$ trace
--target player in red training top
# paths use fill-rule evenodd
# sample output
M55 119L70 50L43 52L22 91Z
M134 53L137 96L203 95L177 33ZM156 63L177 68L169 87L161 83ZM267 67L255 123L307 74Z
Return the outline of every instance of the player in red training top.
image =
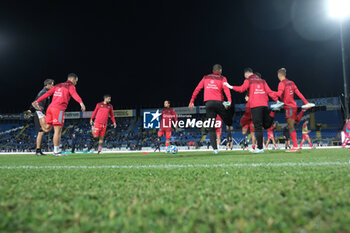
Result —
M216 121L217 122L219 121L220 123L221 121L220 126L215 124L217 126L215 127L217 138L217 145L219 146L221 144L221 140L222 130L223 122L222 118L218 115L217 114Z
M342 146L343 147L345 148L348 143L350 143L350 118L346 119L346 121L344 127L344 136L345 136L343 141ZM349 148L350 150L350 147Z
M264 127L266 129L271 127L275 114L273 111L269 112L268 107L268 103L269 95L274 101L278 101L276 94L270 89L265 80L264 80L257 75L252 72L254 71L250 68L246 68L244 71L245 81L241 86L233 86L226 84L229 88L241 93L249 90L249 101L255 130L255 134L257 139L258 149L254 150L253 153L264 153L263 146L263 135L262 131Z
M78 76L73 73L69 73L67 82L61 83L56 85L47 92L32 103L33 107L38 110L42 110L38 103L49 97L53 95L52 101L48 108L46 112L46 124L42 124L42 122L40 122L44 132L48 132L52 130L52 126L54 129L53 141L54 145L54 156L60 156L62 155L59 148L61 139L62 128L64 124L65 111L69 102L71 97L79 103L82 111L85 111L85 106L82 100L77 93L75 87L78 81Z
M204 99L206 110L206 117L214 121L218 115L222 118L227 127L227 131L229 136L231 133L231 128L233 121L232 119L234 114L234 105L231 106L231 95L230 90L223 83L227 83L227 79L222 74L222 66L218 64L214 64L212 71L212 74L205 75L195 89L193 93L188 107L191 111L194 107L194 102L197 96L202 89L204 89ZM214 151L214 155L218 153L217 142L215 128L210 126L209 133L210 143ZM223 102L224 100L223 91L227 98L228 102Z
M170 102L169 100L165 100L164 103L164 107L161 113L161 127L159 131L158 132L158 136L161 137L165 134L166 142L165 146L167 147L170 145L170 141L172 128L174 125L175 122L175 130L177 127L177 116L174 109L170 107Z
M308 102L298 89L294 82L286 78L286 68L280 68L277 73L280 82L278 86L278 90L277 95L281 100L284 104L284 108L286 113L287 124L293 144L293 148L286 152L294 152L298 151L297 135L295 129L296 122L297 118L297 105L294 99L294 94L298 95L298 96L305 104L302 108L309 108L315 106L314 104Z
M307 126L309 122L310 121L306 120L303 125L302 128L302 132L303 138L300 144L300 149L301 149L305 140L307 140L308 141L311 148L315 148L312 144L310 138L308 134L309 133L312 131L308 130L308 126Z
M267 133L268 139L266 143L266 147L267 149L270 141L270 140L272 141L274 146L273 149L277 149L277 147L274 137L274 130L275 130L277 126L277 122L274 122L274 123L271 127L267 129Z
M116 123L113 111L113 106L110 104L111 100L111 95L105 93L104 97L104 101L97 104L93 113L90 120L90 124L92 127L92 134L94 138L99 138L98 143L98 154L100 154L102 150L102 147L109 117L110 117L113 123L114 128L116 128ZM95 121L92 120L95 118Z
M255 130L251 115L251 111L248 93L245 97L246 103L247 101L245 108L245 112L240 121L240 124L242 128L242 134L245 135L249 132L248 131L249 129L251 134L252 140L252 149L255 150L256 139L255 136ZM243 143L243 145L247 145L247 141L246 143L247 137L245 137Z

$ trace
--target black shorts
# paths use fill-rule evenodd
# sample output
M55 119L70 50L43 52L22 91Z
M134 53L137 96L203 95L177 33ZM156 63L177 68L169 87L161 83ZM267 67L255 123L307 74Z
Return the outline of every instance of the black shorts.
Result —
M34 122L35 128L37 132L43 132L43 131L40 124L39 119L39 118L36 112L34 112Z

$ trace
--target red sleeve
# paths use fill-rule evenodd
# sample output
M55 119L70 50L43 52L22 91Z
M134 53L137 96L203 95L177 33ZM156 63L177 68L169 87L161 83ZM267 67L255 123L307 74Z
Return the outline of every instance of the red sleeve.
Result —
M113 123L117 123L116 122L114 115L113 106L111 106L110 113L110 115L109 115Z
M296 85L294 83L294 91L297 96L305 103L303 104L308 104L308 102L302 94L298 89Z
M265 90L270 97L275 101L279 101L278 100L276 93L277 92L272 91L266 82L265 80L264 83Z
M72 86L69 86L69 92L71 96L72 96L74 100L76 100L79 104L83 102L79 95L77 94L76 89L74 85L70 85Z
M278 86L278 91L276 93L277 97L281 98L282 94L283 95L285 88L285 84L282 82L280 82Z
M230 89L225 85L223 85L224 92L227 98L230 103L232 102ZM225 78L224 77L223 82L224 84L226 82L227 84L227 79Z
M54 94L55 90L55 87L52 88L43 95L36 100L36 102L40 103L42 101L48 97Z
M91 117L91 119L94 119L95 118L99 108L99 104L97 104L93 113Z
M201 90L202 89L204 88L204 77L197 86L193 93L192 97L190 101L190 103L194 103L194 101L196 98L196 97Z
M233 90L237 92L241 92L240 93L244 92L249 89L250 83L249 85L249 81L247 78L241 86L233 86Z

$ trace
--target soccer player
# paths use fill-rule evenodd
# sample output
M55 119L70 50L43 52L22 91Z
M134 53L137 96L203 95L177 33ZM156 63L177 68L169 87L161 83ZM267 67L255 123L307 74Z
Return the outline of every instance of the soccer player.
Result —
M220 121L221 123L220 122L220 127L215 127L215 129L217 137L217 143L218 147L221 143L222 128L223 122L222 118L218 115L217 114L216 121Z
M113 123L113 127L116 128L116 123L113 111L113 106L110 104L111 100L111 95L105 93L104 97L104 101L97 104L93 113L90 120L90 124L92 127L92 134L94 138L99 138L98 143L98 154L100 154L102 150L103 143L108 121L109 116L110 117ZM95 121L93 121L94 119L95 117Z
M159 131L158 132L158 137L162 137L165 133L166 142L165 146L168 147L170 146L171 131L172 131L173 122L176 123L175 130L177 127L177 117L176 113L174 109L170 107L170 102L169 100L165 100L164 103L164 108L162 109L161 116L161 127Z
M234 114L234 105L231 106L231 102L232 102L230 90L223 83L227 83L227 79L222 74L222 66L218 64L215 64L212 69L213 73L204 76L193 92L192 97L188 106L190 110L194 108L194 102L199 92L204 88L204 100L206 108L206 117L214 120L218 114L222 118L226 125L229 126L229 130L233 122L232 118ZM217 144L215 128L210 126L209 131L210 142L214 150L214 154L218 154L218 149ZM224 99L223 92L224 92L226 96L228 101L223 103Z
M82 100L77 93L75 87L78 81L78 76L73 73L69 73L67 79L67 81L56 85L43 95L35 101L32 104L35 109L42 111L42 109L39 105L40 102L53 95L52 101L48 108L46 112L46 119L45 124L41 125L44 132L49 132L54 128L53 142L54 144L54 156L63 156L59 149L61 138L62 128L64 124L64 117L67 106L71 97L79 103L82 111L85 111L85 106Z
M34 123L36 131L38 132L36 140L36 155L39 156L45 155L41 150L41 146L43 137L45 133L42 129L41 126L40 122L45 123L45 113L48 106L50 102L50 97L48 97L48 98L41 102L40 102L39 106L43 109L42 111L36 110L34 114ZM52 88L53 88L54 84L54 80L50 79L46 79L44 82L44 88L37 94L36 99L36 100L43 95Z
M255 134L257 139L258 149L254 150L253 153L264 153L263 146L263 135L262 131L264 127L266 129L271 127L274 118L275 112L269 112L268 107L268 96L270 96L274 101L278 101L276 94L270 89L265 80L262 79L253 73L253 69L247 67L244 71L245 80L242 86L232 86L226 83L227 86L235 91L240 92L244 92L249 90L249 99L252 117L253 122L255 130ZM277 107L274 109L277 110L281 105Z
M346 148L346 146L350 141L350 118L346 119L346 121L344 127L344 135L345 137L343 142L342 145L343 148ZM349 148L350 150L350 147Z
M294 99L294 94L298 95L298 96L305 104L302 108L309 108L315 106L314 104L308 102L298 89L294 82L287 79L286 76L286 69L282 68L277 71L279 82L277 95L281 100L284 104L284 108L286 112L287 125L289 130L293 145L293 149L287 150L287 152L296 152L299 150L297 140L297 135L295 129L296 122L297 116L297 105Z
M232 134L228 135L227 137L226 150L231 149L232 151L233 147L233 141Z
M300 149L301 149L305 140L307 140L308 141L311 148L315 148L312 144L310 138L308 134L309 133L312 131L308 130L308 126L307 126L309 122L310 121L306 120L303 125L302 128L302 132L303 138L300 144Z
M275 130L277 126L277 122L273 122L275 123L269 128L267 130L268 139L266 143L266 147L267 149L270 141L270 139L273 143L274 147L274 149L277 149L277 147L274 137L274 130Z
M240 124L242 128L242 134L245 135L249 132L248 131L249 129L251 134L252 140L252 148L254 151L256 147L255 143L256 144L255 130L254 125L252 119L248 93L245 97L246 103L247 101L245 108L245 112L240 121ZM244 146L245 145L248 143L244 142ZM246 136L244 140L246 141Z

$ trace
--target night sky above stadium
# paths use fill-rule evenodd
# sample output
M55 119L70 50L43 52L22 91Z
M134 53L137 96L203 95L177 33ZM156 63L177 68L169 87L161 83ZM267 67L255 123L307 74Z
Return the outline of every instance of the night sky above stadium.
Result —
M79 75L77 90L89 110L93 110L96 102L101 101L104 93L112 94L112 102L116 109L122 108L149 107L162 106L163 99L170 99L175 107L187 105L194 89L203 76L210 72L213 64L218 63L223 66L223 73L231 84L241 85L243 81L243 69L248 66L261 73L272 89L276 91L278 83L276 72L281 67L287 68L288 77L294 80L306 98L326 96L338 96L343 90L340 44L337 21L329 17L323 0L299 0L203 1L115 1L107 3L100 1L71 1L67 3L60 1L26 1L21 4L14 2L10 5L2 3L0 11L0 92L2 112L20 112L28 109L30 103L41 89L45 78L53 78L57 83L65 81L68 73L73 72ZM68 110L79 110L79 105L71 100ZM348 29L345 35L349 49L350 34ZM242 101L241 95L235 95L237 103ZM346 28L350 28L350 20L347 20ZM202 104L200 97L195 104Z

